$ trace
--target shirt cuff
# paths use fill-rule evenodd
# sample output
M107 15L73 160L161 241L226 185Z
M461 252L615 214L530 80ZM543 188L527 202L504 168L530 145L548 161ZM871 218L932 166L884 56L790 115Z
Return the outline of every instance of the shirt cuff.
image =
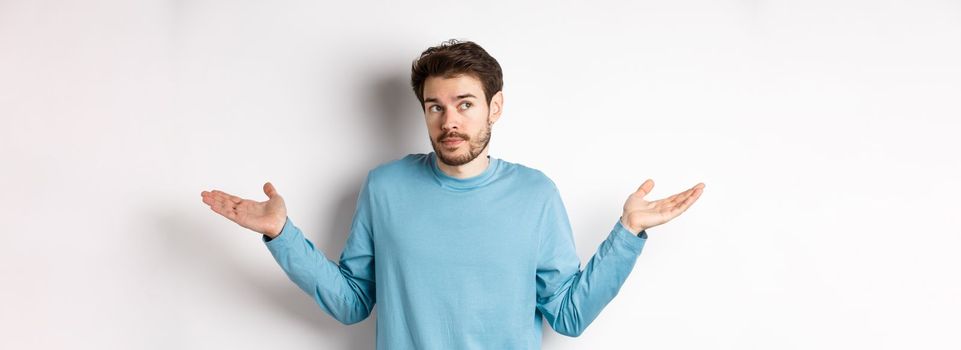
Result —
M616 239L629 247L629 248L638 253L642 250L647 238L646 230L643 230L636 235L631 232L621 223L619 218L614 226L613 233Z
M293 231L297 230L297 229L292 222L292 220L287 217L284 225L281 232L276 237L272 238L264 234L262 237L263 242L269 247L274 246L285 243L291 239L297 234Z

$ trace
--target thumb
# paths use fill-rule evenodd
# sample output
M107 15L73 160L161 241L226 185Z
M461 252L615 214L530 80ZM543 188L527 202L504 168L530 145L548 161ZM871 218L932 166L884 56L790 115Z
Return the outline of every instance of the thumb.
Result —
M266 182L263 187L264 193L271 199L278 195L277 191L273 185L269 182Z
M652 179L647 179L645 182L640 185L635 193L639 194L641 198L645 197L652 190L654 186L654 183Z

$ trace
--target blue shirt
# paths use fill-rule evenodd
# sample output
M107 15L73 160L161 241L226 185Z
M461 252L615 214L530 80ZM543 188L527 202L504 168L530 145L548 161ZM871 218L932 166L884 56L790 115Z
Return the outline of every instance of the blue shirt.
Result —
M488 167L479 175L461 180L447 175L438 168L435 154L413 154L371 169L360 192L350 233L338 264L324 257L288 218L279 236L263 241L285 273L327 313L346 325L364 320L376 304L378 308L376 349L540 349L543 318L558 333L578 337L617 293L633 267L646 241L646 233L636 236L622 226L619 219L588 264L581 270L568 217L555 183L538 170L491 157Z

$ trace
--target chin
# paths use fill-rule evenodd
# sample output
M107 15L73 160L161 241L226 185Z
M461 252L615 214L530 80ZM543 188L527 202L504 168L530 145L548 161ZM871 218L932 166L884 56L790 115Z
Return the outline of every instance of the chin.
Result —
M458 149L458 150L451 151L447 150L443 150L441 151L443 155L447 158L452 158L457 159L465 157L469 156L468 155L467 153L462 151Z
M462 150L463 149L458 149L451 151L441 148L439 148L438 155L442 163L453 166L458 166L463 165L469 162L468 157L469 159L470 153Z

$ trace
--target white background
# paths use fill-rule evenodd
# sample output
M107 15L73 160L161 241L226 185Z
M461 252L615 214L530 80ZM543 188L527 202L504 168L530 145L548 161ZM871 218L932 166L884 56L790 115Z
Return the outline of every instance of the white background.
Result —
M700 200L677 220L650 230L650 240L621 292L579 339L545 332L544 349L956 349L961 347L961 267L959 228L961 97L961 1L777 1L489 2L157 1L0 1L0 284L0 348L372 349L376 314L358 325L343 326L325 314L282 273L257 235L214 214L200 201L201 190L218 189L262 201L261 184L271 180L286 199L290 215L328 257L340 256L361 182L370 168L403 155L430 152L421 112L409 85L410 62L424 49L452 37L477 41L499 60L505 73L505 113L494 129L490 155L542 170L558 184L574 227L578 253L585 263L619 217L624 198L648 177L657 183L650 198L661 198L704 181L707 186Z

